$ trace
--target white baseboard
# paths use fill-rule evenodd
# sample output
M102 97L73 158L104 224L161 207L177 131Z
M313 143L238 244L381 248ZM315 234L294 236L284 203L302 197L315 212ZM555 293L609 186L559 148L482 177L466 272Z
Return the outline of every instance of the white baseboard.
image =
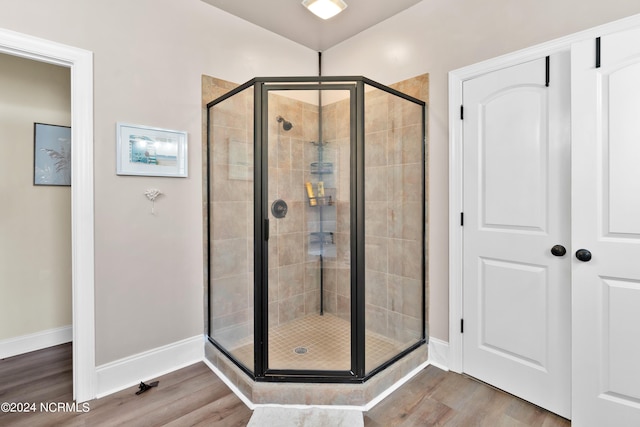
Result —
M68 325L39 332L8 339L0 340L0 359L2 359L38 350L65 343L71 342L73 338L73 333L72 326Z
M432 365L448 372L449 360L449 343L438 339L433 338L429 338L429 357L428 362Z
M204 355L203 335L198 335L193 337L105 364L96 368L97 382L97 390L96 397L100 398L138 384L142 381L147 381L198 362L203 361Z

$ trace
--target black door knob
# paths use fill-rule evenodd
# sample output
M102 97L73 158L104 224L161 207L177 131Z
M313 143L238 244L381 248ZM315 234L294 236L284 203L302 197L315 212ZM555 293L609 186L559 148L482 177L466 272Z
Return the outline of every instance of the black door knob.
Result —
M552 255L560 257L565 255L566 253L567 252L565 247L561 245L554 245L551 249L551 251Z
M590 251L586 249L580 249L576 251L576 258L581 261L586 262L590 261L592 257L592 255Z

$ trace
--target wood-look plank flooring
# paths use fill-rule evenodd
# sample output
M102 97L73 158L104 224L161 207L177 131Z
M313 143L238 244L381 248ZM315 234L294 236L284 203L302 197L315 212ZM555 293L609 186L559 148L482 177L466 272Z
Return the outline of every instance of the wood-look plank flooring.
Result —
M160 377L158 387L136 396L136 386L88 403L89 411L84 413L66 412L46 413L38 410L33 413L0 413L0 426L196 426L246 426L253 413L204 363L198 363ZM0 361L0 402L36 403L38 409L41 402L72 402L72 364L70 343Z
M527 426L546 427L571 426L568 420L511 395L465 376L441 370L433 366L429 366L365 414L365 427L416 426L439 426L462 427L475 426L498 427L523 427Z
M67 344L6 359L0 361L0 402L35 403L38 410L32 413L0 413L0 426L174 426L218 426L223 427L246 426L252 414L251 410L203 363L198 363L158 378L159 386L136 397L137 386L88 403L89 412L40 412L40 402L72 403L72 380L71 345ZM416 426L471 426L504 427L538 426L542 427L569 426L570 422L549 412L472 379L430 366L363 415L366 427ZM78 410L84 410L81 403Z

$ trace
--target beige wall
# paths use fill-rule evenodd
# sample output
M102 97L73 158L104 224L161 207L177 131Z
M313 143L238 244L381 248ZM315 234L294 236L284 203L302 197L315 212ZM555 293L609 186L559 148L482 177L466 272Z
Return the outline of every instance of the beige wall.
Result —
M459 213L448 213L448 94L447 73L452 70L634 14L640 13L640 3L636 0L561 0L495 0L488 2L473 0L424 0L413 7L377 25L330 49L323 54L323 75L361 74L385 84L389 84L424 73L429 73L430 83L428 122L429 196L429 327L431 336L448 341L448 218L458 218Z
M0 284L0 341L59 327L71 325L71 209L70 186L33 186L34 138L34 122L69 126L71 112L70 69L0 54L0 154Z

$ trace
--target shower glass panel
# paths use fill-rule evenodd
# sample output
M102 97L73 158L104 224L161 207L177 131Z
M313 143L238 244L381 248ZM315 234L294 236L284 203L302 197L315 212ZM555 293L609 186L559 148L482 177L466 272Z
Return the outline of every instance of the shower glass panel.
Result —
M267 99L268 177L267 187L270 228L268 247L268 370L350 371L352 364L351 349L350 190L350 153L351 139L350 90L269 90Z
M209 230L210 282L208 299L209 305L209 331L211 337L225 348L227 352L250 371L254 370L254 243L254 138L253 89L249 88L217 104L210 109L209 137L216 144L209 144Z
M393 94L365 85L365 150L365 299L365 346L366 350L365 369L368 373L404 350L421 340L423 332L424 222L423 148L424 144L423 110L422 106Z

